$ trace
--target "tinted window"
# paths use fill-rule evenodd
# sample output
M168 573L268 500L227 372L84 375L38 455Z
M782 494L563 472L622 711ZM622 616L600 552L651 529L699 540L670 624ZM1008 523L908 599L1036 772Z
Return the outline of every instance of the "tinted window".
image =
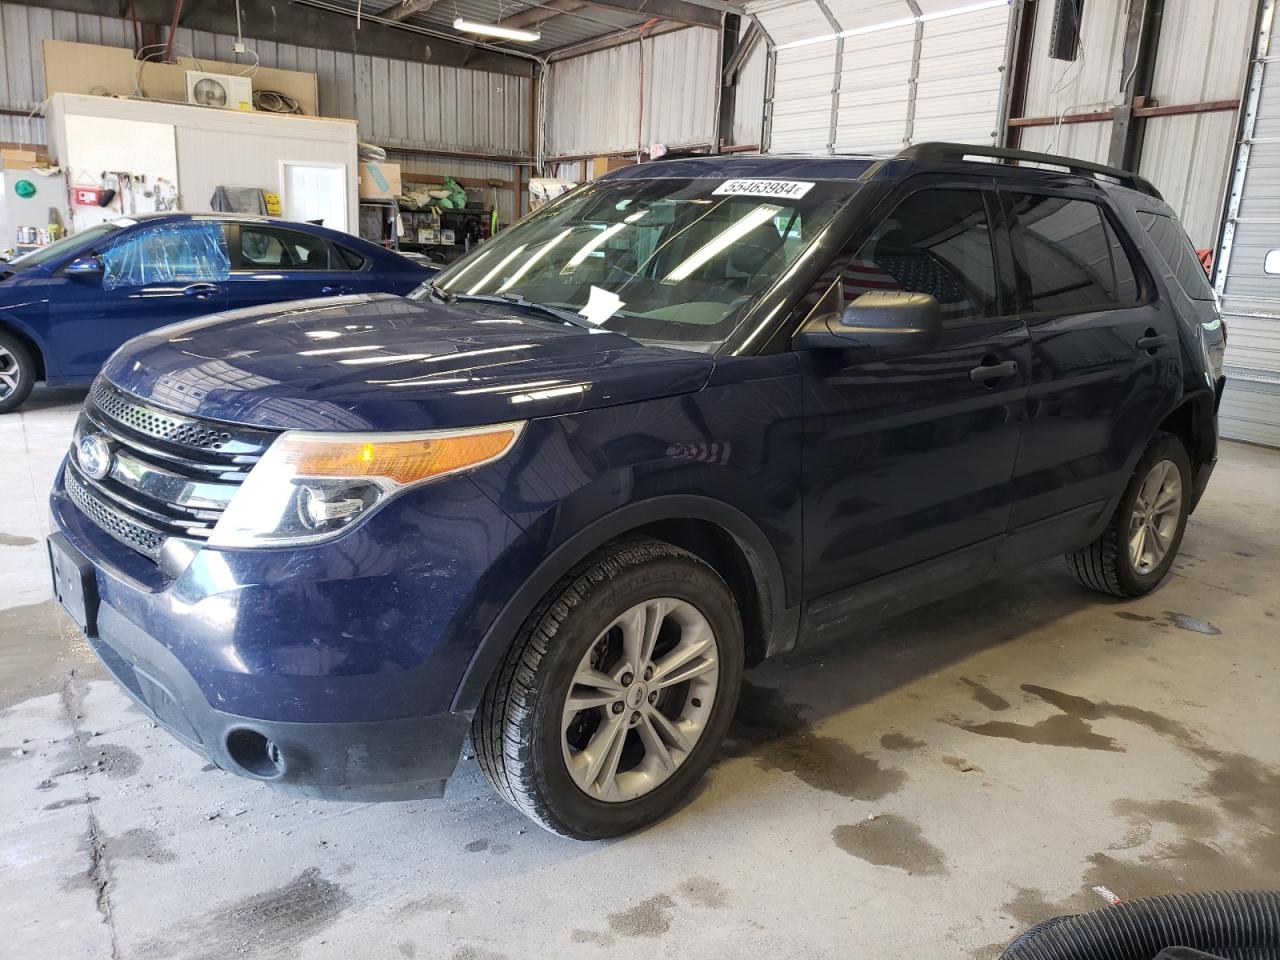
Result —
M367 258L353 250L340 245L334 245L337 256L335 267L339 269L344 268L351 270L361 270L367 262Z
M978 190L923 190L908 197L882 222L845 269L843 279L846 303L871 291L900 291L929 294L940 303L945 321L956 322L999 315L998 285L991 236L983 196Z
M323 240L305 234L268 227L241 225L240 230L240 247L242 266L249 269L263 268L285 270L329 270L328 248Z
M1109 308L1138 300L1138 288L1132 263L1100 206L1092 202L1039 195L1015 194L1013 200L1021 227L1021 258L1028 277L1030 302L1028 309L1033 312L1067 312Z
M102 252L104 289L155 284L177 284L227 279L230 265L222 224L209 221L190 221L144 227L120 239Z
M1191 298L1202 300L1213 300L1213 295L1206 272L1189 240L1178 221L1171 217L1147 213L1138 213L1138 220L1184 291Z

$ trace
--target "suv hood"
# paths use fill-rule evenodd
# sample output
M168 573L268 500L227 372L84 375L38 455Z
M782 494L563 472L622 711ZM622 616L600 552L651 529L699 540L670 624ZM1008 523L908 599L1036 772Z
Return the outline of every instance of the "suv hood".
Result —
M119 388L175 411L231 423L277 429L344 430L412 430L475 425L566 413L697 391L706 381L714 364L712 357L687 351L647 346L621 335L564 325L517 307L481 304L444 305L386 295L360 295L271 305L215 315L160 329L127 342L107 362L102 374Z

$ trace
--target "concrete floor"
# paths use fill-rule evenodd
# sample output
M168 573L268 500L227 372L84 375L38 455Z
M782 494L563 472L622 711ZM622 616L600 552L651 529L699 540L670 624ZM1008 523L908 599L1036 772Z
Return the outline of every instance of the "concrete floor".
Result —
M453 958L595 958L626 953L677 957L994 957L1013 933L1046 916L1104 906L1100 885L1123 899L1190 889L1280 887L1280 631L1279 452L1226 443L1215 481L1189 529L1175 575L1156 594L1132 604L1107 603L1074 587L1056 563L929 608L820 659L752 674L734 740L691 803L641 836L585 845L546 835L490 795L473 761L464 761L447 800L382 806L296 801L207 766L147 721L93 663L82 641L47 599L45 493L67 442L80 394L43 393L22 414L0 417L0 831L0 956L33 958Z

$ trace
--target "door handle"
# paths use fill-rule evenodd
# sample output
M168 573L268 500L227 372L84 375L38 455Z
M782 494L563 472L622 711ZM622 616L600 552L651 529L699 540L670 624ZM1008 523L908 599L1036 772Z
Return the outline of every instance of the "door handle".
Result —
M1159 335L1151 332L1137 340L1135 345L1138 349L1147 351L1153 355L1159 347L1166 345L1169 341L1169 337L1165 335Z
M350 287L340 286L328 286L322 287L321 291L322 295L344 295L350 293Z
M206 299L219 293L221 288L216 285L209 283L195 283L187 286L182 289L182 294L199 299Z
M972 381L986 383L1004 379L1013 375L1018 371L1018 364L1015 360L987 363L986 360L994 360L994 357L984 358L984 363L970 370L969 377Z

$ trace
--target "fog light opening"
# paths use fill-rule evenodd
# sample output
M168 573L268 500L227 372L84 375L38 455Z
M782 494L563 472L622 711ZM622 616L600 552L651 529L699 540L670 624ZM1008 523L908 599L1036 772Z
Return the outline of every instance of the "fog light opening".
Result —
M258 731L242 728L231 731L226 737L226 749L233 762L251 776L261 779L276 779L283 775L285 768L284 757L276 744Z

